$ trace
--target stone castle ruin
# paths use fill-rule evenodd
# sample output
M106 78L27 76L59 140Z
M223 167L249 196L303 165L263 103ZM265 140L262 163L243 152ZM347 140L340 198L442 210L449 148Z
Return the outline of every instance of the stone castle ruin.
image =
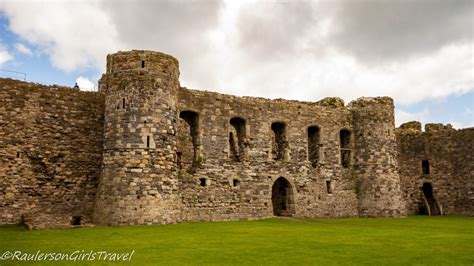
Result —
M93 224L102 225L117 225L174 223L184 221L203 221L256 219L274 216L317 217L402 217L413 213L474 215L474 169L473 156L474 128L455 130L448 125L428 124L423 132L419 123L411 122L395 129L393 100L387 97L361 98L346 104L339 98L326 98L318 102L307 102L232 96L180 87L178 61L169 55L148 51L130 51L112 54L107 57L107 70L100 80L99 92L85 92L57 86L47 86L8 79L0 79L0 223L24 223L33 228L56 227Z

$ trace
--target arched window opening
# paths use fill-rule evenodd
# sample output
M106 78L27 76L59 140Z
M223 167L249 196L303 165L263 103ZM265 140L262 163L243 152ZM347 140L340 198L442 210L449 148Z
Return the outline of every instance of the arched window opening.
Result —
M320 131L318 127L316 126L310 126L307 131L308 139L308 159L313 167L316 168L320 159L319 151L320 141Z
M279 122L276 122L272 123L271 128L273 132L272 145L272 158L275 160L282 160L286 159L286 151L287 147L286 134L286 125L283 123Z
M428 160L423 160L422 163L422 171L423 175L429 175L430 173L430 165Z
M342 166L346 168L349 167L351 159L351 151L350 146L351 134L349 130L343 129L340 132L340 152L341 162Z
M231 158L235 161L239 162L243 161L245 157L246 147L246 122L243 118L237 117L233 117L235 118L230 119L230 123L232 126L229 133L229 140L230 152Z
M195 112L191 111L182 111L179 116L181 118L178 126L180 134L178 137L178 151L181 157L180 161L181 165L189 170L190 172L194 173L198 165L200 154L199 122L199 114Z

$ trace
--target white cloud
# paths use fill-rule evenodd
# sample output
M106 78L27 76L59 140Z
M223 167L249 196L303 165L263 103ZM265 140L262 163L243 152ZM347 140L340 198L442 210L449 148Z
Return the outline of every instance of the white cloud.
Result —
M155 1L143 0L115 0L113 1L101 1L104 10L117 30L117 44L120 49L143 49L154 50L170 54L176 57L180 62L181 81L188 85L187 81L195 82L198 87L208 87L215 88L214 77L217 73L210 59L215 51L209 36L211 31L218 25L218 20L222 5L221 1L213 0L178 1L170 0Z
M362 6L354 12L350 11L351 20L356 19L359 25L371 24L372 30L363 33L363 38L358 39L357 46L369 49L385 44L390 52L386 60L365 60L359 53L347 49L351 47L350 40L341 45L341 40L360 34L356 31L346 36L338 35L337 41L332 34L342 27L350 25L334 10L347 3L343 1L300 2L289 4L284 2L224 1L222 5L212 1L194 1L190 3L167 1L152 2L144 1L135 2L115 1L111 4L103 0L65 1L30 1L27 5L11 0L0 1L0 8L9 19L10 29L22 38L47 53L55 66L67 72L91 66L104 71L106 54L122 49L147 49L164 51L176 56L180 63L182 85L234 94L307 100L317 100L327 96L339 96L347 101L363 96L391 96L399 104L410 104L426 99L439 99L454 94L461 94L474 90L473 38L467 38L465 34L452 34L457 28L464 29L466 23L456 23L456 13L451 12L441 3L431 6L427 0L424 4L431 12L419 18L410 17L410 28L404 27L404 17L392 16L393 23L376 23L380 17L373 8L367 9ZM399 47L394 42L398 37L389 38L379 37L392 34L392 24L397 26L404 43ZM406 11L399 16L412 16L409 1L402 2L399 7ZM438 31L439 17L451 25ZM419 38L429 29L429 39ZM417 37L413 48L409 39L413 36ZM460 19L464 21L466 12L462 12ZM456 5L458 9L464 10L463 6Z
M15 45L15 49L19 52L23 54L30 55L32 55L32 53L31 49L26 46L22 43L18 43L16 44Z
M4 64L6 62L14 58L12 56L0 43L0 66Z
M105 64L105 54L116 51L116 31L108 16L99 6L99 2L94 0L74 1L57 0L53 1L29 1L25 4L14 1L0 1L0 9L9 18L9 29L29 42L37 46L44 52L48 54L53 65L62 70L69 71L90 67L99 67L103 69Z
M76 82L81 90L86 91L93 91L97 90L94 88L96 87L94 82L93 82L89 79L86 77L81 76L76 79Z
M368 62L384 61L430 54L449 44L473 40L473 26L472 22L474 11L474 3L470 0L400 0L396 1L392 0L362 1L333 0L340 3L335 14L338 20L337 29L333 33L332 43L363 61Z
M289 98L304 100L317 100L327 96L339 96L348 101L363 96L392 96L397 103L404 104L414 103L426 99L438 99L454 94L462 94L474 90L474 61L470 59L474 56L472 48L474 43L462 43L448 45L436 52L414 58L414 57L385 62L375 65L367 65L348 54L335 48L321 46L321 50L316 55L312 51L304 50L267 60L256 60L245 50L240 50L232 45L236 43L235 36L222 34L218 39L223 44L216 49L222 49L219 54L226 56L217 57L211 65L216 69L213 74L217 79L217 88L229 88L224 92L242 95ZM324 38L323 32L310 35Z
M423 125L429 122L429 117L430 113L429 109L426 108L419 112L409 112L402 110L399 108L395 108L395 121L396 127L398 127L405 122L416 121L420 122Z

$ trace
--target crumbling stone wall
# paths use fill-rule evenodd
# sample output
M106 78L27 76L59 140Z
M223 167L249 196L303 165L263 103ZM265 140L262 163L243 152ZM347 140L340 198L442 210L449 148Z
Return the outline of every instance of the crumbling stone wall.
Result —
M80 217L82 223L91 221L96 190L101 168L102 152L104 95L94 92L85 92L57 86L47 86L8 79L0 79L0 223L19 223L23 218L37 227L52 226L59 224L69 225L74 217Z
M393 115L393 102L387 98L362 100L368 110L362 110L345 106L340 98L327 98L317 103L244 97L238 97L203 91L195 91L182 88L178 94L180 112L191 110L199 114L199 124L202 149L200 164L193 172L180 170L179 174L183 208L182 212L183 220L216 220L249 219L274 216L272 205L272 186L279 177L284 177L288 182L292 193L294 205L290 214L305 217L343 217L358 216L358 194L378 193L374 200L382 198L372 209L380 208L371 216L403 216L405 212L401 197L400 182L395 162L385 165L380 164L393 158L396 152ZM373 149L361 145L359 152L356 145L347 144L348 151L352 150L347 167L342 166L341 155L340 131L344 129L357 134L365 134L367 127L361 126L354 131L354 111L361 112L367 111L367 118L373 113L383 114L384 130L391 130L391 134L383 139L374 134L368 141L383 143L388 142L383 148L385 152L380 154L378 145ZM370 158L351 159L361 151L368 151L380 158L377 167L386 174L381 182L371 185L372 191L360 186L353 174L354 169L360 169ZM242 162L234 159L229 133L236 130L230 121L237 116L245 120L246 128L244 145L246 157ZM285 137L286 155L281 158L275 157L275 140L272 125L275 121L285 125ZM314 164L309 154L313 139L307 137L310 126L319 128L318 150L319 154L318 162ZM178 140L186 140L189 130L178 131ZM178 141L178 147L187 145L188 141L182 143Z
M451 125L433 124L426 124L424 133L420 123L413 121L402 125L397 129L398 157L404 197L409 214L420 213L423 206L421 186L425 183L431 183L435 195L446 214L459 214L474 215L474 151L474 128L470 128L458 130L453 129ZM429 173L423 173L422 160L429 163Z
M407 210L413 214L419 206L420 181L424 179L431 180L446 212L472 214L473 199L472 128L457 131L445 126L428 125L425 134L414 123L403 126L395 132L393 100L387 97L362 98L345 105L340 98L326 98L317 102L308 102L233 96L179 87L179 62L173 57L158 52L134 51L113 53L107 57L107 70L100 82L100 92L89 93L4 79L0 79L0 156L0 223L20 222L22 218L33 227L52 226L66 226L76 222L110 225L169 223L184 221L254 219L276 215L307 217L403 217ZM431 175L420 177L421 160L430 160Z

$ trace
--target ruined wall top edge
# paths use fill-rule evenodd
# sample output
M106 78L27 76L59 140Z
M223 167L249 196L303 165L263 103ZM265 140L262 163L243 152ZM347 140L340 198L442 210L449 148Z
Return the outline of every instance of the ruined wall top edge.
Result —
M177 70L179 76L179 63L177 59L172 56L159 52L152 51L138 50L134 50L130 51L119 51L119 52L107 55L107 67L106 74L117 73L121 73L125 72L127 75L131 72L152 73L158 73L162 71L166 66L173 66Z
M54 84L52 85L47 85L39 83L32 82L19 80L15 79L7 78L0 77L0 83L4 86L20 87L24 90L33 89L35 90L40 89L55 90L59 91L74 90L76 93L85 95L90 94L96 94L99 92L95 91L85 91L74 89L74 88L61 85Z
M166 66L171 67L176 70L179 77L179 63L177 59L170 55L159 52L143 50L132 50L130 51L121 51L107 55L107 70L106 75L115 74L120 76L125 75L152 75L156 73L160 73ZM342 99L338 97L327 97L318 101L303 101L280 99L271 99L259 97L237 96L223 94L201 90L194 90L184 87L180 87L182 93L188 93L196 95L204 95L219 99L220 98L229 98L244 100L250 100L258 103L259 101L266 102L279 102L298 103L335 108L355 108L384 105L392 108L394 100L389 97L364 97L355 100L346 105Z
M402 124L396 129L400 133L410 134L408 133L416 134L427 133L450 132L473 131L474 127L463 128L459 129L455 129L451 124L433 123L429 123L425 124L424 131L422 131L422 124L418 121L410 121Z

